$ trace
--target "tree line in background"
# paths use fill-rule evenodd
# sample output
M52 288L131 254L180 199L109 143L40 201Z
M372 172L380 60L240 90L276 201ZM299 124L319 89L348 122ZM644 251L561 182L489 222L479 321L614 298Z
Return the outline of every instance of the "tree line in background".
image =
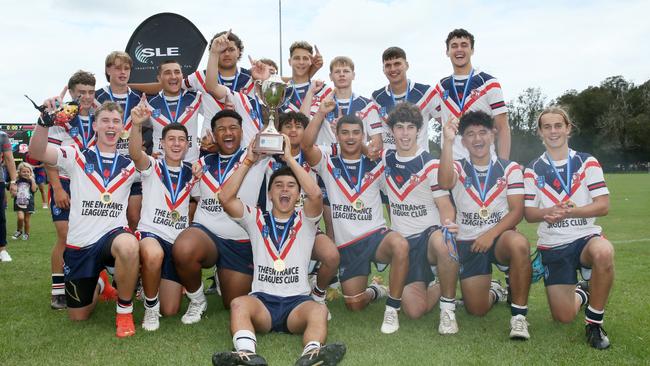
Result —
M638 86L620 76L606 78L599 86L590 86L582 91L570 90L549 103L539 88L528 88L515 99L508 103L509 119L512 137L511 159L521 163L526 164L541 154L544 149L537 134L537 117L544 108L550 105L560 105L566 109L575 125L570 142L571 149L590 153L600 161L606 171L648 170L650 162L650 80Z

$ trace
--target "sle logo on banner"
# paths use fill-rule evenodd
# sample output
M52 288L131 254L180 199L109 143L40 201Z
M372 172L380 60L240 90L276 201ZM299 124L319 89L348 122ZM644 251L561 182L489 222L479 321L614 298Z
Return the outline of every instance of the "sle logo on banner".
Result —
M154 64L149 58L157 57L180 56L180 47L154 48L146 48L139 42L135 50L135 54L136 58L140 63L147 64Z

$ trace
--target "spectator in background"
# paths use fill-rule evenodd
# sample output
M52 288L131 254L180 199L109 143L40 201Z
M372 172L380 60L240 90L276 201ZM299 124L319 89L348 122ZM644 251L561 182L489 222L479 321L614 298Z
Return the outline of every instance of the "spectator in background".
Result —
M9 188L12 195L16 195L16 169L11 144L6 133L0 131L0 153L10 178ZM9 262L13 260L6 249L7 242L6 239L6 224L5 207L4 205L0 211L0 262ZM5 202L5 189L6 185L4 177L4 173L0 177L0 202Z
M34 212L34 194L38 189L35 179L33 168L28 162L21 162L18 166L18 173L19 175L16 184L17 187L14 199L14 211L16 212L17 222L17 230L11 238L15 240L19 238L25 241L29 239L30 221L31 216Z

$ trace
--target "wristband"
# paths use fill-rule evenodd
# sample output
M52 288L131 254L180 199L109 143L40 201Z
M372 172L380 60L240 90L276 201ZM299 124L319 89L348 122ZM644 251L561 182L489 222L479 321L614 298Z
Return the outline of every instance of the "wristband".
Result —
M253 165L253 161L251 159L247 158L245 158L243 162L243 165L249 167Z

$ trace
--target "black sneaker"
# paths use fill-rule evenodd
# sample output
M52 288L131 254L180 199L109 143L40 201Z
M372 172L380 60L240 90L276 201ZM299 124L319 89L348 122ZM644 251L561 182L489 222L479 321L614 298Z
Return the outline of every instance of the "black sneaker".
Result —
M337 365L343 358L346 352L346 346L342 343L335 343L331 344L328 344L313 350L302 356L296 361L295 366L308 366L315 365L330 366Z
M236 366L240 365L247 366L267 366L267 361L263 357L255 353L247 351L240 351L238 352L235 351L231 352L222 352L213 354L212 359L212 364L215 366Z
M592 323L588 323L585 328L586 332L587 341L591 347L601 350L609 348L610 344L607 334L600 324Z
M206 295L210 295L215 294L220 295L219 290L217 285L217 281L216 276L211 276L205 279L207 280L211 280L212 282L210 286L206 289L204 290L204 294Z
M65 309L67 308L66 295L52 295L51 298L51 308L55 310L60 310Z
M588 295L589 295L589 282L584 280L582 280L577 283L576 287L582 290Z

